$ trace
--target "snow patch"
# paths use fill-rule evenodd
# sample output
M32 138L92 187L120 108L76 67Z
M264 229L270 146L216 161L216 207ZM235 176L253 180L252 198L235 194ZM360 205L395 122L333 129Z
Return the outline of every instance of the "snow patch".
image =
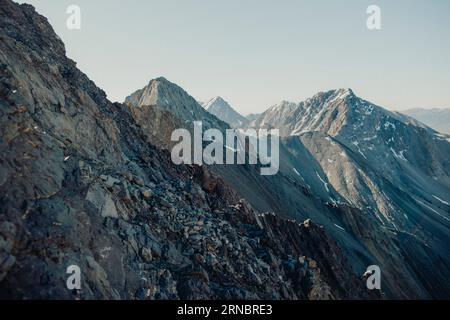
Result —
M322 179L322 178L318 173L316 170L316 174L317 176L324 185L326 190L329 194L330 191L329 190L328 183Z
M344 231L346 230L342 227L334 223L334 227L335 226L340 229Z

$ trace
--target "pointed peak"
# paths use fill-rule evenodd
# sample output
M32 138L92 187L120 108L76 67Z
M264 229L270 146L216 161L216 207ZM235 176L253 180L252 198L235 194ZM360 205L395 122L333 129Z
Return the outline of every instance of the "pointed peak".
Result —
M296 105L296 103L291 101L285 100L281 100L280 102L272 106L272 108L282 108Z
M223 97L217 96L215 97L210 100L209 100L207 104L220 103L225 103L229 104L222 98Z
M298 105L299 104L290 101L284 100L283 100L279 102L279 103L272 106L267 110L269 110L273 111L288 110L296 108Z
M319 96L325 96L329 97L332 96L336 97L339 96L343 97L348 96L354 96L354 93L352 89L350 88L337 88L339 89L334 89L326 91L322 91L316 94L314 97Z
M154 79L150 80L149 84L143 90L156 91L159 98L165 98L164 101L173 99L176 92L179 97L192 98L187 91L184 90L181 86L174 82L172 82L166 78L161 76Z

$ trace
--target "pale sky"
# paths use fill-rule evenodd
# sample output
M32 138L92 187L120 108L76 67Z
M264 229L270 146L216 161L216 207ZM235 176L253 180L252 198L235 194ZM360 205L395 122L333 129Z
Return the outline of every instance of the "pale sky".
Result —
M199 101L207 101L215 96L221 96L242 114L259 113L281 100L301 101L320 91L337 88L352 88L357 95L379 105L396 110L419 107L450 107L450 0L347 0L337 1L325 0L291 1L239 0L169 0L159 1L127 0L25 0L37 8L38 12L46 16L66 45L68 56L77 62L79 68L84 72L115 101L123 101L126 96L147 84L150 79L163 76L179 85ZM374 3L381 8L381 30L371 31L366 28L366 8ZM66 9L72 3L81 8L81 30L68 30Z

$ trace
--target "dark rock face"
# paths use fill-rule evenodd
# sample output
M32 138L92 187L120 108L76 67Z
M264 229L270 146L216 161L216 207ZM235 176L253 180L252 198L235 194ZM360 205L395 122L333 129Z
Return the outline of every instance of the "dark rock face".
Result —
M337 243L320 227L311 222L300 224L269 214L260 214L242 199L223 181L205 168L190 166L173 166L168 153L148 143L148 133L138 125L128 107L108 101L104 93L66 58L64 46L44 17L38 15L30 5L18 5L8 0L0 0L0 298L99 299L213 299L217 298L304 299L378 298L366 290L364 281L356 276ZM82 291L71 291L66 288L66 267L77 264L81 270Z

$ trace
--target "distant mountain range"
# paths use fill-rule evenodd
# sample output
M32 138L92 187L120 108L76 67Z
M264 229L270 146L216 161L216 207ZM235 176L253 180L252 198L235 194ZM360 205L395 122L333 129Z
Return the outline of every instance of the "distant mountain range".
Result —
M195 120L202 120L205 125L224 130L228 125L206 111L180 87L162 78L151 80L146 87L131 94L125 104L110 102L102 91L66 57L64 45L45 18L36 13L32 6L25 4L19 5L9 0L0 0L0 224L0 299L250 299L370 299L381 297L380 293L368 291L359 271L355 272L339 245L323 228L312 221L290 221L277 215L259 212L208 166L174 165L167 149L172 129L190 125ZM67 287L68 266L79 267L81 289ZM238 165L233 172L246 173L246 167ZM258 171L251 167L251 174L260 178Z
M283 101L260 114L247 118L240 115L222 98L214 98L203 107L181 87L162 77L154 79L128 96L123 104L110 102L102 91L66 57L64 46L45 18L37 14L31 5L19 5L9 0L0 0L0 103L3 107L0 114L0 298L27 299L377 299L450 298L450 144L447 136L406 115L389 111L359 97L350 88L321 92L302 102ZM261 176L258 165L174 165L170 160L171 132L177 128L192 128L193 121L203 121L205 128L224 130L236 126L280 129L280 172L272 176ZM382 291L368 291L363 276L368 265L379 265L382 273ZM78 265L83 273L81 291L66 289L66 267Z
M411 117L423 123L437 131L446 134L450 134L450 108L438 108L426 109L417 108L413 109L409 109L400 112Z

